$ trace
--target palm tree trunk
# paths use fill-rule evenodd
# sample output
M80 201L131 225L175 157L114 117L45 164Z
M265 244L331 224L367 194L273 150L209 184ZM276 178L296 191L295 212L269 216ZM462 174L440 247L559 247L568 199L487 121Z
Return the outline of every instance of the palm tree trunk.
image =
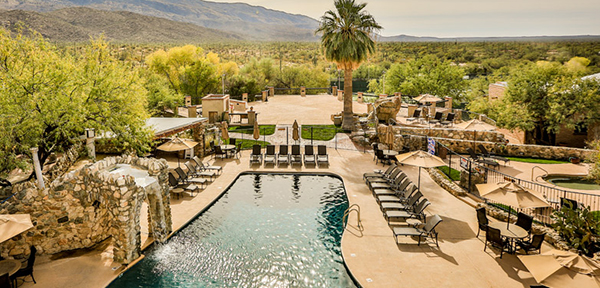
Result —
M344 69L344 89L343 106L342 129L348 131L353 130L354 126L353 116L352 97L352 69Z

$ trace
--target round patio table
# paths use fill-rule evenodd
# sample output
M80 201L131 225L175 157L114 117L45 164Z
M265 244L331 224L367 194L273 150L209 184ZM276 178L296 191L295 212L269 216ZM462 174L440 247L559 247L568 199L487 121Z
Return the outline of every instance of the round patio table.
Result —
M10 259L6 259L8 260L4 260L0 261L0 275L7 273L11 276L17 272L21 267L21 262L18 260Z
M528 236L527 231L520 227L514 224L510 224L508 225L504 222L495 222L487 224L490 227L495 228L500 230L501 235L509 239L510 247L509 253L514 254L515 251L514 242L515 239L522 239Z
M398 151L392 150L383 150L383 154L390 157L398 155Z
M235 149L235 145L231 145L227 144L229 145L220 145L222 151L226 153L226 157L229 158L230 152Z

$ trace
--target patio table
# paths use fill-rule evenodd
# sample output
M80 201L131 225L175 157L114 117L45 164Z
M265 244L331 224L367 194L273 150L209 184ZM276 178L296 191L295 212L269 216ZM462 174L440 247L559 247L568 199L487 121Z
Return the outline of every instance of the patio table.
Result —
M8 260L4 260L0 261L0 275L7 273L11 276L17 272L21 267L21 263L19 260L7 259Z
M527 231L520 227L514 224L509 224L507 228L506 222L494 222L487 225L493 228L499 229L502 236L508 238L509 242L509 253L513 254L515 253L514 240L517 239L522 239L528 236Z

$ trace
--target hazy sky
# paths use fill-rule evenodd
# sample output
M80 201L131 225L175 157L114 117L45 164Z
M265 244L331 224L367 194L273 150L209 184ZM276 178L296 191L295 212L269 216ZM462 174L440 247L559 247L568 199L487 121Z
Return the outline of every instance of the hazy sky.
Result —
M507 0L503 1L487 0L369 0L366 8L384 28L382 35L389 36L403 34L419 36L453 37L476 36L530 36L553 35L584 35L589 34L600 35L600 0ZM302 14L318 20L326 10L333 9L333 0L208 0L216 2L241 2L296 14Z

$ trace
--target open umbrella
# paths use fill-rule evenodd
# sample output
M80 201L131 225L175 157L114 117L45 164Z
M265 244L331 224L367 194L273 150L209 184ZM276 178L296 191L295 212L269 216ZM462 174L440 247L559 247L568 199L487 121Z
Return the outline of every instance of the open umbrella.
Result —
M436 96L428 94L423 94L413 99L416 101L422 103L435 103L443 101L442 99Z
M510 217L510 207L514 207L520 209L527 208L548 207L552 207L543 197L536 192L528 189L518 184L511 182L499 182L495 183L477 184L476 186L481 197L504 204L509 206L508 212Z
M31 220L31 216L28 214L4 214L0 216L0 243L1 243L19 234L24 232L33 227Z
M159 150L167 152L175 152L183 150L191 149L199 143L191 141L181 139L177 137L174 137L174 138L156 148ZM179 157L177 157L178 161L178 167L179 165Z
M496 126L486 123L477 119L474 119L454 125L457 128L467 130L488 131L492 131L496 130Z
M228 125L226 121L222 121L221 124L221 138L227 140L225 139L229 139L228 129Z
M295 120L292 126L293 130L293 134L292 137L294 141L298 141L299 137L299 126L296 120Z
M429 168L437 167L446 165L442 159L425 151L418 150L414 151L395 156L399 163L419 167L418 189L420 189L420 181L421 169L422 167Z
M257 122L258 121L254 121L253 136L254 139L257 140L261 137L260 136L259 126Z
M569 251L553 250L537 255L519 255L518 257L539 284L545 285L549 287L600 287L600 264L597 262L587 257L578 255Z

